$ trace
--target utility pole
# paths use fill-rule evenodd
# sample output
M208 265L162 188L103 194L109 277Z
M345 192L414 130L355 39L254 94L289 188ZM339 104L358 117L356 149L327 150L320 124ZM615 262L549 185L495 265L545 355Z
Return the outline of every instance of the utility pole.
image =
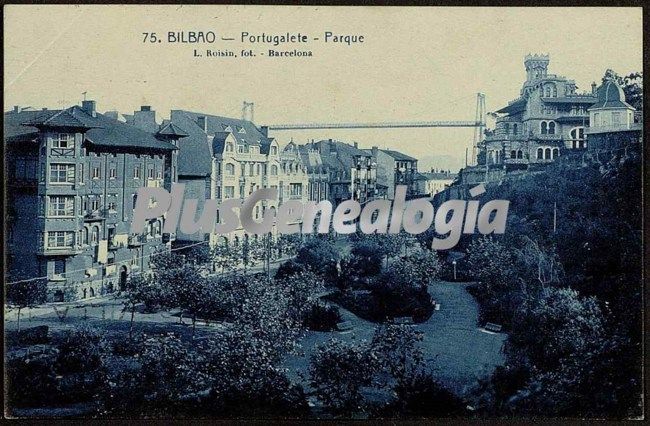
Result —
M553 223L553 231L554 235L556 233L557 221L557 204L558 203L554 202L554 206Z

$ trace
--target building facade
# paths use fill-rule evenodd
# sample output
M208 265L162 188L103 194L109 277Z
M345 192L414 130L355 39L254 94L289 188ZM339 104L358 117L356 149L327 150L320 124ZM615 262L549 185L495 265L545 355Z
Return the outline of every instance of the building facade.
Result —
M197 211L201 211L207 198L222 201L235 198L243 199L259 188L276 188L279 192L279 200L264 201L255 207L254 218L261 219L267 208L277 209L278 205L288 200L307 201L308 176L297 149L293 143L281 150L278 142L250 121L181 110L171 110L171 123L185 130L188 136L180 147L179 158L179 183L185 184L185 197L198 199ZM197 233L190 235L178 232L177 241L203 241L208 239L211 245L223 240L238 243L248 236L241 226L228 235Z
M377 181L378 187L385 188L384 198L393 200L395 195L395 185L405 185L407 188L407 198L413 198L421 195L420 188L418 181L417 159L395 150L380 149L375 146L371 150L364 150L372 156L377 168Z
M427 172L419 173L419 178L416 179L418 183L418 192L425 196L432 197L436 194L444 190L453 183L457 176L456 174L449 171L436 171L432 170L431 172Z
M590 93L578 93L575 82L564 77L548 73L549 55L527 55L525 59L526 79L521 88L519 97L497 111L496 125L493 133L487 136L483 142L484 162L489 167L500 168L507 172L514 170L525 170L535 165L551 162L565 152L587 149L586 132L589 122L588 108L596 102L595 83Z
M5 142L7 150L8 214L7 222L8 236L7 241L9 281L41 277L47 280L50 301L62 301L95 296L125 288L129 275L147 271L151 254L169 248L173 235L163 235L164 217L149 220L142 235L130 235L130 227L138 188L148 186L169 188L176 179L177 147L184 134L170 125L147 132L98 113L95 102L90 101L62 110L22 110L17 107L5 114Z
M358 148L356 142L352 145L331 139L308 143L305 149L317 151L320 155L323 164L328 173L329 183L328 196L329 200L335 206L346 200L352 199L357 201L362 205L375 198L377 194L377 170L371 154Z
M306 169L308 177L308 200L318 202L329 199L329 174L327 166L323 162L322 158L318 150L311 144L305 145L298 145L298 149L301 156L302 162Z

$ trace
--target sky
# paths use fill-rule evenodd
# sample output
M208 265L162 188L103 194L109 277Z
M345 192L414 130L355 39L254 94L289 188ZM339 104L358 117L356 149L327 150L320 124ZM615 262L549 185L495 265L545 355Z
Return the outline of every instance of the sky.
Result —
M127 114L143 105L151 105L159 119L168 118L170 109L184 109L241 118L242 101L254 102L255 121L258 125L297 123L450 120L474 120L477 91L486 94L486 111L495 111L517 97L525 76L523 57L529 53L550 54L549 72L576 80L578 91L586 90L610 68L621 74L642 70L642 8L439 8L389 7L165 6L131 6L11 5L4 8L4 107L6 112L15 105L39 108L61 108L81 103L84 91L89 99L96 100L99 112L114 110ZM454 158L460 167L473 136L472 128L421 128L407 129L276 131L271 133L281 144L331 138L357 143L364 148L376 146L399 150L419 158ZM243 31L253 34L301 33L322 39L301 45L288 45L277 50L312 50L312 58L273 58L261 55L273 45L242 43L239 38ZM143 43L143 32L155 32L164 38L169 31L214 31L218 41L212 45ZM324 32L364 36L364 42L354 45L323 43ZM194 58L194 49L204 53L206 46L213 49L229 49L238 54L237 58ZM239 51L252 48L258 56L242 58ZM236 39L222 42L221 37Z

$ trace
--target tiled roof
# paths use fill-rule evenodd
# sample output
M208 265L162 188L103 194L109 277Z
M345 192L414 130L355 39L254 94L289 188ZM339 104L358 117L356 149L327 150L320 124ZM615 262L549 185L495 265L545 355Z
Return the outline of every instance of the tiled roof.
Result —
M383 153L384 152L395 159L401 161L417 161L417 159L413 157L411 157L398 151L392 150L382 149Z
M171 122L177 125L187 133L189 137L182 139L178 162L179 174L186 176L208 176L211 172L211 163L215 148L224 147L219 144L225 141L223 134L232 134L238 144L251 145L259 145L261 154L268 154L273 138L267 138L255 124L249 121L188 111L182 110L171 110ZM199 117L205 117L207 127L206 131L198 125ZM218 134L215 140L207 137Z
M86 142L97 146L131 148L140 148L158 150L172 150L177 149L173 144L156 138L154 134L146 132L135 127L97 113L94 117L83 110L78 105L62 110L50 110L11 112L5 113L5 123L11 123L5 130L5 139L22 134L36 133L39 127L71 127L85 131Z
M189 136L189 135L177 126L170 122L166 123L164 123L162 127L157 133L158 134L168 136L186 137Z
M525 110L526 104L527 102L525 98L519 98L505 107L501 108L495 112L500 113L514 114Z
M597 102L590 107L590 109L599 108L632 108L625 100L625 95L621 87L617 83L612 80L607 80L597 89Z

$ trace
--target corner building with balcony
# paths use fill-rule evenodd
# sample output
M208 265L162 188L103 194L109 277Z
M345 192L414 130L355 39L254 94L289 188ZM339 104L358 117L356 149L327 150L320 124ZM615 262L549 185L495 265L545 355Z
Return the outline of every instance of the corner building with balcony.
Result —
M22 110L17 107L4 115L8 193L7 242L8 282L41 277L47 278L49 299L53 301L72 300L96 296L125 288L129 276L149 270L149 256L158 251L168 249L173 236L161 234L165 217L150 220L143 235L129 235L137 189L144 186L164 187L169 190L176 177L177 144L184 134L171 124L158 129L154 133L144 131L97 112L95 102L90 100L63 110Z
M551 162L564 153L584 151L587 147L586 133L589 123L588 108L596 102L595 82L590 93L577 93L575 81L548 72L549 55L526 55L524 62L526 73L526 79L521 88L519 97L497 111L496 125L492 134L487 135L483 143L483 163L489 168L501 169L505 172L534 168L538 165Z

